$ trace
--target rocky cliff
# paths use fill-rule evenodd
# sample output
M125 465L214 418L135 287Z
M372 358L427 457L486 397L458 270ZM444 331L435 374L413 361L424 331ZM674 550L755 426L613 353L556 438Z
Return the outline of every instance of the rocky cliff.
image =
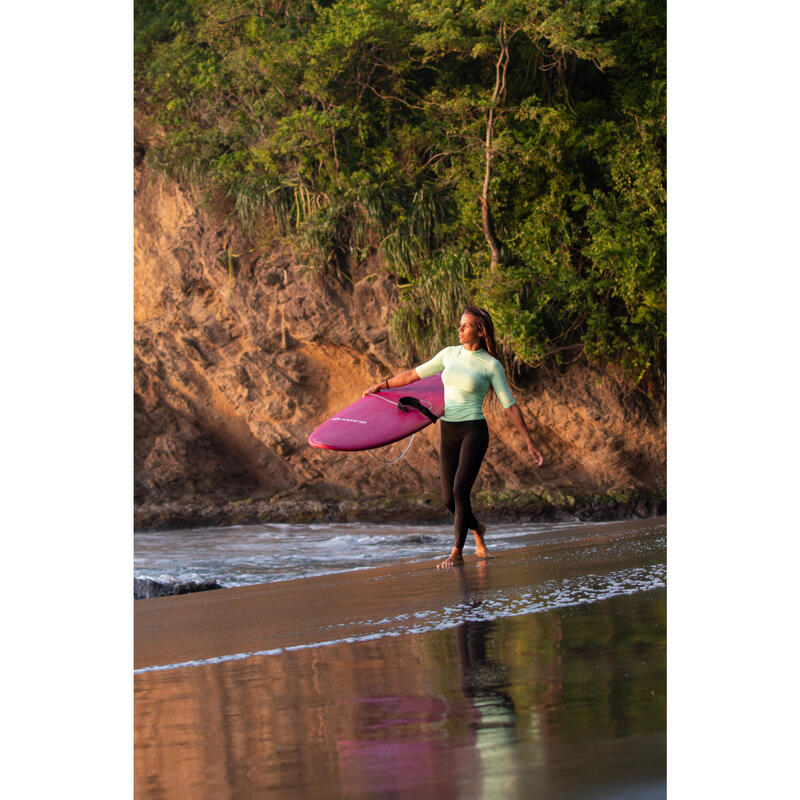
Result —
M386 327L397 297L393 283L370 257L334 277L300 263L284 242L258 248L235 231L221 213L199 209L189 192L176 183L139 165L135 176L134 341L135 409L135 506L137 527L188 523L371 514L402 498L438 513L437 427L433 425L418 435L403 460L390 465L368 453L341 454L308 447L307 437L316 425L354 399L373 381L408 367L391 349ZM544 468L535 469L497 402L486 409L493 439L475 489L481 496L543 498L569 508L581 498L603 494L636 503L640 513L654 510L665 484L665 423L662 412L646 397L608 372L579 366L559 376L540 369L513 392L546 459ZM376 454L386 460L400 451L387 449ZM454 342L458 313L454 308Z

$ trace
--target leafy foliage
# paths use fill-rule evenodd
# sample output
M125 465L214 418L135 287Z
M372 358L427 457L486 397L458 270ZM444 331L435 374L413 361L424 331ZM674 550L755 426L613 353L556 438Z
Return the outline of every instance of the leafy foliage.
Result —
M665 323L665 3L661 0L259 0L135 0L136 115L156 137L147 155L152 164L212 195L227 194L240 225L250 234L267 228L294 239L313 257L335 264L348 255L379 249L386 269L397 277L401 301L390 331L410 358L448 341L461 304L469 300L490 308L505 346L519 363L532 365L581 357L622 362L635 380L663 378ZM493 227L502 247L503 263L491 265L481 225L480 193L486 175ZM508 52L501 92L498 80L502 47ZM487 146L488 119L494 136Z

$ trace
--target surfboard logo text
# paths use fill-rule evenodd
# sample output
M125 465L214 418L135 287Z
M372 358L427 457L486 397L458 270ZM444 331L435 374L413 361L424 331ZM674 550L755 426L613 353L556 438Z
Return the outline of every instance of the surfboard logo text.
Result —
M353 419L347 418L335 417L330 420L333 421L341 421L362 424L366 424L368 423L364 420Z

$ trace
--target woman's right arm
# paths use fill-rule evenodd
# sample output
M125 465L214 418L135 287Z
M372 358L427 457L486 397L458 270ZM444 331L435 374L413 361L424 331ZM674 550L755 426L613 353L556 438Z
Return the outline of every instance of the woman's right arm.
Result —
M383 389L392 388L398 388L421 379L417 373L416 369L409 369L390 378L385 379L369 387L362 395L362 397L368 394L375 393Z

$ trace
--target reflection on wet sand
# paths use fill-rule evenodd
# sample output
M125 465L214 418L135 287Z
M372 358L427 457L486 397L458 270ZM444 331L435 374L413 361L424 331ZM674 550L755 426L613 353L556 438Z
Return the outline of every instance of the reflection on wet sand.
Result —
M283 652L278 655L135 675L136 797L409 797L664 797L665 775L665 590L657 589L539 613L491 620L481 617L481 605L491 587L492 561L453 571L453 599L463 611L463 623L452 629Z
M462 693L472 704L474 739L473 743L479 768L475 777L482 789L480 796L508 797L513 785L507 780L518 771L512 755L519 740L517 734L517 715L513 700L507 690L510 686L508 668L490 656L487 644L496 625L495 620L467 619L455 629ZM466 608L473 608L479 618L482 599L482 590L486 590L489 562L478 562L475 571L461 570L462 605ZM498 783L496 775L503 776Z

